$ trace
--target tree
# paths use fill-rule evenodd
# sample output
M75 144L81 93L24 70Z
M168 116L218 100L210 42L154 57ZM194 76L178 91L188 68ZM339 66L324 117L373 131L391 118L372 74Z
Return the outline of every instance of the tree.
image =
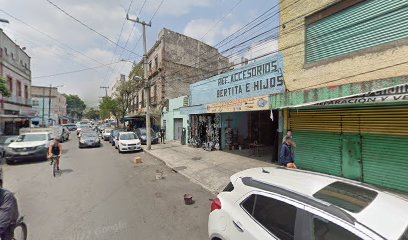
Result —
M91 107L89 110L84 113L84 116L89 119L93 119L95 120L99 119L100 113L98 112L100 111Z
M77 95L65 95L66 99L67 107L67 111L68 115L74 118L78 118L78 119L82 118L85 108L86 110L86 105L82 99Z
M103 96L102 101L99 106L99 112L101 119L105 119L109 118L111 114L115 117L117 121L115 122L118 122L119 118L119 109L117 100L110 97L104 97Z
M144 74L144 70L143 69L142 64L133 64L132 70L130 72L128 78L129 76L129 80L136 80L137 77L139 77L143 79Z
M1 95L6 97L10 96L10 92L6 85L6 80L4 80L4 78L0 76L0 93Z
M115 92L114 95L118 105L118 109L119 115L121 119L125 119L124 118L128 112L130 106L131 106L132 102L136 97L140 89L143 88L143 81L137 79L132 77L130 80L121 82L119 86L117 87Z

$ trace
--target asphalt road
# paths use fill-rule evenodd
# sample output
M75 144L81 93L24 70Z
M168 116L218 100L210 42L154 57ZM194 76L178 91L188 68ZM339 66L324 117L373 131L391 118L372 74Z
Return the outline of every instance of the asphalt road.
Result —
M25 216L25 220L28 225L29 234L28 239L41 240L53 240L128 239L207 239L207 223L212 194L187 179L183 176L172 171L161 162L143 153L120 154L106 142L101 148L85 149L78 149L75 135L71 134L72 139L63 144L64 152L61 165L62 174L54 179L52 175L52 169L48 162L35 162L3 166L5 187L15 193L19 202L20 213ZM194 205L185 205L183 198L184 193L191 193L195 201ZM163 170L165 179L156 180L155 175L156 170ZM141 156L143 163L135 165L132 160L137 156Z

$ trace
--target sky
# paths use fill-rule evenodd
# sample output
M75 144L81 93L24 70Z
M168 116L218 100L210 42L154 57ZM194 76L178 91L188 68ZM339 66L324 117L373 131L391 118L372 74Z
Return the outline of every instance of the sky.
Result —
M133 61L140 61L143 51L143 44L141 40L141 26L125 20L127 11L132 18L138 17L147 21L153 17L151 27L147 28L147 43L148 49L155 43L162 28L167 28L172 30L203 41L211 45L215 45L276 4L278 0L162 0L106 0L50 0L55 4L103 36L96 33L64 14L46 0L0 0L0 18L9 20L10 24L0 23L0 28L18 44L22 47L26 47L26 51L31 57L32 85L47 86L51 85L59 87L60 92L79 95L89 107L96 107L100 97L106 95L101 86L111 86L115 78L122 74L128 75ZM249 50L242 53L242 57L250 58L277 48L277 41L270 41L260 47L259 45L250 46ZM272 21L279 22L279 13ZM76 72L75 71L93 67L93 69ZM116 46L112 42L117 43L127 50ZM75 72L68 74L59 73Z

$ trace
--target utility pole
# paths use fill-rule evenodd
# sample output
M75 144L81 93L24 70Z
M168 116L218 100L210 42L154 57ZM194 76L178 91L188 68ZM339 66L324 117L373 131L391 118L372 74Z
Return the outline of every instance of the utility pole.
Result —
M45 87L43 87L43 92L42 107L42 125L45 126Z
M50 84L49 91L49 104L48 119L48 125L50 120L51 114L50 116L51 112L51 98L52 84Z
M139 18L134 19L130 19L128 15L128 13L126 16L127 20L137 23L142 24L143 36L144 53L143 57L144 79L145 87L144 92L145 90L146 111L146 138L147 150L151 150L151 142L152 138L151 134L150 109L150 84L148 80L147 63L147 53L146 32L146 26L151 27L151 20L148 24L144 21L140 21Z
M105 89L105 97L108 97L108 91L109 87L105 86L102 86L99 88L104 89Z

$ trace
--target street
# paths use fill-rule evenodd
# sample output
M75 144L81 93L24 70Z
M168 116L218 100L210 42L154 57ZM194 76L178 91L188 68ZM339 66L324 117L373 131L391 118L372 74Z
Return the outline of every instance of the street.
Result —
M15 193L19 203L20 214L25 216L25 221L28 225L28 239L54 240L59 239L85 240L92 239L187 239L207 239L207 222L210 209L212 194L170 169L158 160L143 152L126 154L120 154L107 142L103 142L103 147L88 149L78 149L78 141L73 131L70 141L63 143L63 155L61 165L61 175L54 178L52 174L52 169L48 162L34 162L3 166L5 187ZM194 205L185 205L183 198L184 193L191 193L195 201ZM164 170L164 179L156 180L155 174L156 170ZM136 156L141 156L143 163L135 165L132 159Z

